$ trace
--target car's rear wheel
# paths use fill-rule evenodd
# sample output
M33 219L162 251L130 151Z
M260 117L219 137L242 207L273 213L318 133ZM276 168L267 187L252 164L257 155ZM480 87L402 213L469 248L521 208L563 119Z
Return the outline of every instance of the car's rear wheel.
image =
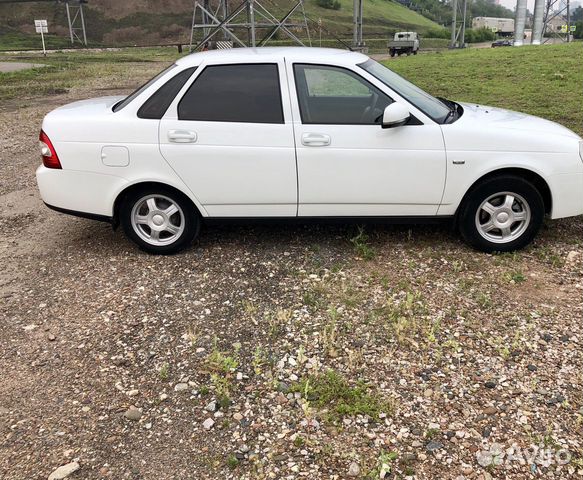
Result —
M459 228L464 239L474 247L486 252L506 252L523 248L533 240L542 224L545 211L544 204L541 194L533 184L522 178L508 175L488 179L474 187L468 194L461 208L459 219Z
M187 197L171 189L160 187L154 187L136 190L125 197L120 209L120 221L127 236L143 250L154 254L173 254L189 246L198 234L200 227L199 217L193 205Z

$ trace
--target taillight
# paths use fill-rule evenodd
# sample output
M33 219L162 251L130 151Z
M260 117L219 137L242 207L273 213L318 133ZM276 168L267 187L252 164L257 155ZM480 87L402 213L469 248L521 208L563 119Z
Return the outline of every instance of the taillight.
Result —
M62 169L59 159L55 150L49 138L44 131L41 130L39 137L39 141L41 150L41 154L43 165L47 168L58 169Z

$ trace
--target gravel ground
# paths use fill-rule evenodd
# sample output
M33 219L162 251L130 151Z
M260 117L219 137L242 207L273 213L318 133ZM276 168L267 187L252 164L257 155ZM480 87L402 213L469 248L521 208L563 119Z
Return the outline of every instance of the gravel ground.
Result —
M205 228L198 245L175 257L154 257L142 253L107 225L57 214L42 206L33 175L38 162L37 136L42 116L54 106L93 94L80 89L21 105L7 104L0 110L0 259L0 479L45 479L63 465L72 479L297 479L389 478L462 479L582 478L583 472L582 350L583 228L582 217L547 223L533 247L512 255L486 255L470 250L446 227L368 226L361 232L354 226L229 226Z

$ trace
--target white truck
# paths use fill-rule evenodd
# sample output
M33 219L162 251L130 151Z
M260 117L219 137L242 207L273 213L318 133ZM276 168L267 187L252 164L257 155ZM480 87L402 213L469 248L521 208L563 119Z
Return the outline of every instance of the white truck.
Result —
M475 29L485 28L490 30L496 33L500 36L512 36L514 32L514 19L510 18L484 17L476 17L472 19L472 28Z
M419 49L419 37L417 32L395 32L393 40L389 41L388 46L389 52L392 58L395 54L400 55L404 53L407 54L412 54L416 55Z

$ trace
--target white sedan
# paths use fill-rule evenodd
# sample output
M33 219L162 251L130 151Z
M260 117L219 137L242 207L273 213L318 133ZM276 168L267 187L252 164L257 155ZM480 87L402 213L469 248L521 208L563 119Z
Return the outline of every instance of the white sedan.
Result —
M121 224L127 235L143 249L153 253L174 253L189 245L207 219L258 218L389 218L403 221L453 220L466 241L482 251L511 251L525 246L535 237L546 213L553 219L583 214L583 141L578 135L558 124L525 114L489 107L435 98L361 53L329 49L283 47L213 51L187 55L127 97L106 97L76 102L54 110L45 117L40 136L43 163L36 172L42 200L54 210Z

